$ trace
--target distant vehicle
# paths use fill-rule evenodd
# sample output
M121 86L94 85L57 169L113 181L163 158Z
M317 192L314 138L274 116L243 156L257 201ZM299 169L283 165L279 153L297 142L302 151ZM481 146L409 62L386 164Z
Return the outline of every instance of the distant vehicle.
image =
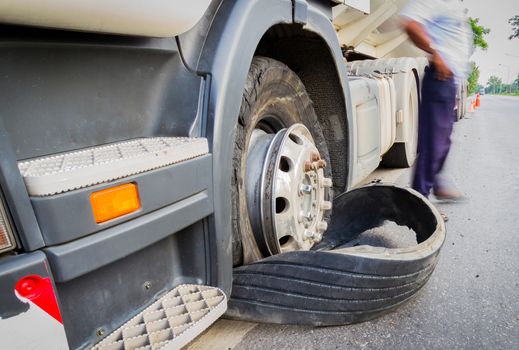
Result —
M483 88L482 87L479 91L480 95L485 95L485 89Z

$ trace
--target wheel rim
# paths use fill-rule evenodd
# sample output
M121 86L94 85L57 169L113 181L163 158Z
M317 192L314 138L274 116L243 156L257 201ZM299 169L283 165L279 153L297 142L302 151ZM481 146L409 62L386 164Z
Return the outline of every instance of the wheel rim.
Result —
M325 192L333 185L331 179L325 177L323 170L327 163L321 158L308 129L303 124L294 124L290 128L281 130L274 134L269 134L260 129L255 129L251 136L247 156L246 187L247 203L251 225L258 247L264 255L272 255L291 250L307 250L320 240L328 225L323 219L324 211L331 209L331 202L326 200Z

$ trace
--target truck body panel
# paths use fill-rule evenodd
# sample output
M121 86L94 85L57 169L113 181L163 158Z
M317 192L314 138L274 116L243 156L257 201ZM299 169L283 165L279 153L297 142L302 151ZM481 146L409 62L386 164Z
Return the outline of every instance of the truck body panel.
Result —
M207 8L211 0L201 0L191 1L188 6L181 0L124 1L119 0L99 1L73 1L53 0L44 2L31 0L22 0L18 1L4 1L0 3L0 21L6 23L64 29L105 33L162 37L171 37L186 31L196 24Z

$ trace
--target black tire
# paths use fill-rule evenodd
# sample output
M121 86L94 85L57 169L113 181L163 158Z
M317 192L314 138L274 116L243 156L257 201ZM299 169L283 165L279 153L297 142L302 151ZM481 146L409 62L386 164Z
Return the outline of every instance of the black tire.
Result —
M269 133L273 133L297 123L303 123L309 130L323 159L330 165L328 149L311 100L298 76L284 64L271 58L261 57L254 57L247 78L235 133L233 160L232 196L233 264L236 266L263 258L257 247L251 227L247 206L245 186L246 162L247 147L253 130L258 127ZM331 170L328 166L325 171L326 177L331 177Z
M414 79L410 80L409 87L403 93L408 96L409 100L413 102L413 110L404 113L404 128L409 128L409 132L412 138L405 142L395 142L388 152L383 156L382 165L386 167L399 168L407 168L413 165L417 155L418 135L418 125L419 87L419 82L417 74L413 72Z
M248 321L321 326L348 324L368 320L391 311L411 298L426 284L436 265L439 252L445 238L445 227L439 213L420 195L412 190L393 186L372 185L346 193L336 198L334 213L330 227L324 239L313 251L285 253L267 258L250 265L236 268L234 272L233 288L226 317ZM391 249L365 246L341 248L344 243L353 239L361 232L380 225L385 220L390 220L413 229L417 234L418 245L408 248Z

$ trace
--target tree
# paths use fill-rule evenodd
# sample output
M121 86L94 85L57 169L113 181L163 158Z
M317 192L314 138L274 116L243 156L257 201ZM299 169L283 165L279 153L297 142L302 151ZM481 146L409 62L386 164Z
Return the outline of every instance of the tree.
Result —
M478 47L484 50L488 49L488 44L484 38L484 35L486 35L490 33L490 29L478 24L479 22L479 18L469 18L469 20L473 33L473 41L474 45L476 48Z
M474 63L476 62L471 62L471 72L468 78L468 90L470 94L474 94L475 93L479 90L478 87L478 81L480 74L479 67Z
M500 93L501 91L502 83L502 79L496 76L491 76L488 81L487 84L488 90L489 88L490 93Z
M512 83L511 88L511 92L514 93L518 93L519 91L519 73L517 77Z
M490 29L484 27L478 24L479 22L479 18L468 18L472 29L473 35L473 43L474 47L478 47L484 50L488 49L488 44L484 38L484 35L490 34ZM479 67L474 63L476 62L471 62L471 72L468 78L468 89L469 93L474 93L480 90L476 86L478 86L478 81L480 74Z
M515 15L514 17L510 18L508 22L511 24L512 28L512 34L509 36L509 40L511 40L515 38L519 38L519 15Z

